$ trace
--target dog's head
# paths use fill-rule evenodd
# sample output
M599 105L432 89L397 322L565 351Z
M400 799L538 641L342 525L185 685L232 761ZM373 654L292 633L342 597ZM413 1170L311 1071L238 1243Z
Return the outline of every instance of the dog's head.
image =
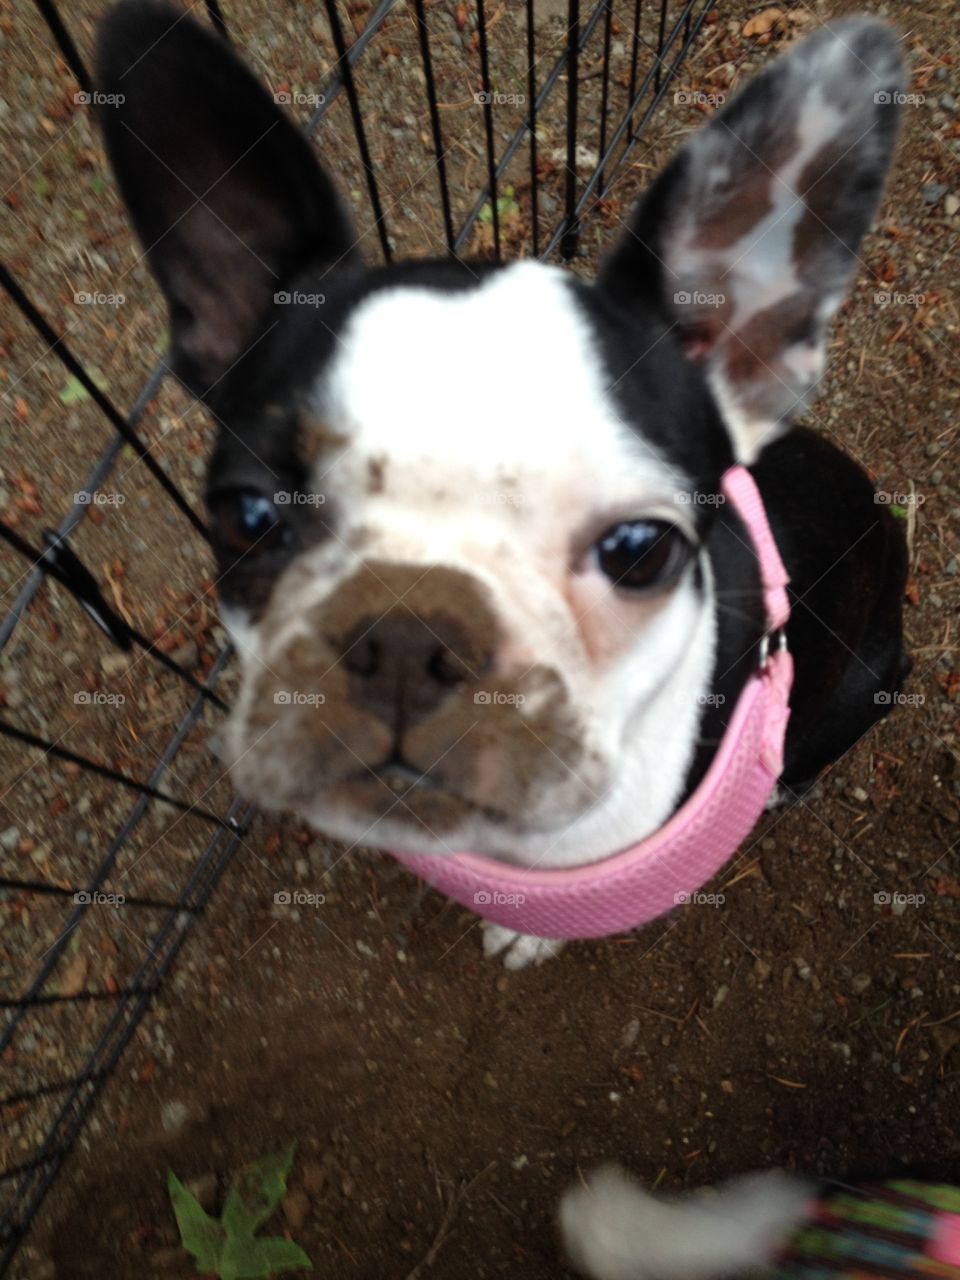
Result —
M885 26L859 18L823 30L769 67L691 140L648 191L592 286L536 262L496 268L441 260L365 269L356 232L307 143L227 46L187 17L162 6L126 3L108 17L99 42L99 88L124 100L101 111L111 162L150 263L169 303L174 367L221 425L207 490L225 618L239 650L243 681L228 733L233 776L242 792L271 808L294 808L325 833L382 847L441 852L463 848L547 865L601 858L657 827L682 797L714 675L718 622L715 558L729 521L716 500L720 475L735 461L750 462L801 406L822 373L826 326L840 301L878 198L892 145L900 67L895 41Z

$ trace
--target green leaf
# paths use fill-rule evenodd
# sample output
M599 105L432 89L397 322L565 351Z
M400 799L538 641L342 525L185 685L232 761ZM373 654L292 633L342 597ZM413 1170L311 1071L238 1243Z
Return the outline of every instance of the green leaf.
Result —
M312 1269L311 1260L299 1245L282 1237L267 1237L254 1240L257 1258L261 1265L267 1266L269 1270L255 1273L265 1275L299 1269Z
M34 182L34 192L38 197L43 198L47 196L50 190L49 183L46 179L41 177Z
M904 519L908 518L908 511L906 507L898 504L892 504L890 507L891 514L898 519Z
M227 1238L220 1264L220 1280L257 1280L264 1277L271 1277L281 1272L312 1267L310 1259L298 1245L281 1237L259 1238Z
M61 403L68 406L73 404L82 402L90 398L89 393L86 388L75 375L70 375L58 394Z
M59 392L58 397L63 405L68 406L88 400L90 395L83 383L76 376L71 374ZM88 371L92 381L102 391L107 391L109 383L103 374L96 368L92 368Z
M193 1256L199 1271L209 1274L217 1270L224 1241L224 1233L221 1224L207 1214L199 1203L171 1170L168 1174L168 1189L183 1247Z
M91 188L94 193L99 195L105 190L106 182L103 176L97 175L91 181Z
M286 1178L293 1164L296 1142L284 1150L267 1156L245 1167L238 1172L229 1191L222 1215L222 1223L229 1237L252 1237L254 1233L271 1215L286 1192Z
M515 188L509 184L504 187L504 194L497 198L497 212L500 219L507 215L519 211L519 205L515 198ZM487 201L482 207L478 216L479 221L483 223L491 223L493 215L491 202Z

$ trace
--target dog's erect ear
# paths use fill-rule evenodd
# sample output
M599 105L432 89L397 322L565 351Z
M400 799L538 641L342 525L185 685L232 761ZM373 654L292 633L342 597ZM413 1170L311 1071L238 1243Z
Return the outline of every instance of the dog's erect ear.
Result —
M898 43L891 29L874 19L854 18L826 26L769 66L690 140L654 183L631 218L627 234L601 266L599 283L627 303L639 294L655 296L668 322L678 326L690 358L706 360L708 377L733 436L737 458L746 463L802 408L823 373L827 325L840 303L857 260L857 248L876 210L895 140L897 104L904 82Z
M304 139L246 67L217 35L169 5L126 1L111 11L100 29L97 53L99 112L111 164L148 260L169 304L172 349L176 371L191 389L201 395L227 372L269 321L274 295L303 268L332 265L348 256L355 239L335 192Z

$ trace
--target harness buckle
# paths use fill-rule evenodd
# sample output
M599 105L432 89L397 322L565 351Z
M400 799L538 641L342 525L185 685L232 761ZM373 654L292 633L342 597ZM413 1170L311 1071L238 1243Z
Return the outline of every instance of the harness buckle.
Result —
M758 670L764 670L769 662L771 650L775 647L777 652L785 652L787 648L786 630L782 627L773 632L766 632L761 638L758 659Z

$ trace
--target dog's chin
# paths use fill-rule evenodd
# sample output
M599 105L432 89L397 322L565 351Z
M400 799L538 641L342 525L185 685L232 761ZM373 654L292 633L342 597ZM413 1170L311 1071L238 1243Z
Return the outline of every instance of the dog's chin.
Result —
M399 832L407 841L420 842L416 847L422 847L425 838L433 837L439 845L455 832L463 830L477 812L476 806L462 796L441 785L424 778L412 778L400 773L368 773L344 779L329 790L330 810L350 817L353 825L377 833L377 839L368 842L381 845L381 832Z
M478 852L508 862L513 861L517 844L532 832L509 814L472 801L447 787L423 778L411 782L408 778L370 774L344 779L295 807L310 827L330 838L375 849L442 857L466 851Z

